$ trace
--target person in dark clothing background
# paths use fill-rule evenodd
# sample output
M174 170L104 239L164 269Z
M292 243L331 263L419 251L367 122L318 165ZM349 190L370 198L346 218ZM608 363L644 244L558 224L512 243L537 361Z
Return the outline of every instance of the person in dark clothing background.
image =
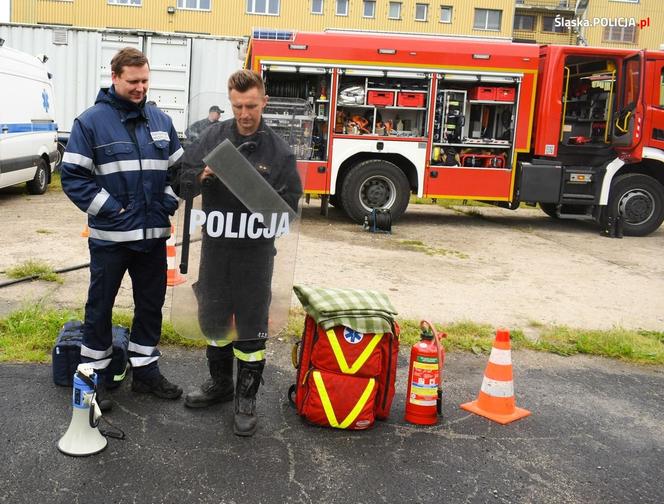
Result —
M185 135L187 140L187 144L191 144L200 136L203 131L213 124L219 122L223 110L217 105L210 106L208 117L195 122L188 127L185 131Z
M280 195L290 207L296 210L302 191L302 186L296 167L295 157L287 143L263 122L262 113L268 99L262 79L258 74L249 70L239 70L229 77L228 87L234 118L208 127L182 157L182 171L191 173L199 185L202 198L202 210L207 213L218 211L233 222L233 229L213 238L204 232L198 281L193 287L197 298L199 323L208 343L206 354L211 378L201 385L200 390L186 395L184 404L195 409L234 400L234 434L251 437L257 429L256 398L265 365L265 353L275 249L273 236L249 237L250 233L235 233L243 219L251 219L250 212L204 163L203 158L227 138ZM237 379L234 387L232 366L237 358ZM233 325L237 334L237 340L231 340Z
M167 179L168 168L178 161L183 152L171 119L156 106L146 105L150 71L148 60L143 53L133 48L123 48L111 60L112 87L98 94L95 105L85 111L75 120L63 159L61 174L63 190L77 207L88 214L90 262L90 283L85 312L81 360L92 364L104 384L108 379L105 375L112 356L112 309L124 275L128 270L131 280L135 308L128 351L133 375L132 390L141 393L151 393L161 398L176 399L182 394L182 389L168 381L161 373L158 365L163 303L165 299L167 268L165 243L171 232L170 217L177 209L178 201ZM110 409L110 401L99 399L101 409Z

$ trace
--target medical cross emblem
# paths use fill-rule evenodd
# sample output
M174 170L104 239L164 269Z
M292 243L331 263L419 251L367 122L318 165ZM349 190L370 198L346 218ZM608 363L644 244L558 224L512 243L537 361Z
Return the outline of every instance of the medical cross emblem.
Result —
M43 107L46 112L48 112L49 108L49 98L47 93L45 89L42 93Z
M356 344L362 341L364 335L360 333L349 328L345 328L344 333L344 337L347 342L351 344Z

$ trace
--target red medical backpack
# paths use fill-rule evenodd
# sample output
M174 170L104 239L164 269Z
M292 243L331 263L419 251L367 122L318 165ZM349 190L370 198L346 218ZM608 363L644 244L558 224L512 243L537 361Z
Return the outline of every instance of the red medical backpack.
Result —
M302 339L293 347L293 363L297 371L296 375L297 381L289 390L289 397L297 409L297 413L310 423L342 429L360 430L372 427L376 419L384 420L388 418L394 394L399 340L399 327L394 321L392 333L375 334L371 333L363 334L344 326L338 326L325 330L307 314Z

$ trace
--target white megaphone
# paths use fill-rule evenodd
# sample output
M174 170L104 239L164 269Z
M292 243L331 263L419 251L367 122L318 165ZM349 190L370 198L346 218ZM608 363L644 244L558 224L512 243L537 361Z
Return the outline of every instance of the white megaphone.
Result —
M101 413L96 401L96 387L98 376L90 364L79 364L74 375L72 396L73 412L71 421L67 431L58 443L58 448L62 453L73 456L85 456L95 454L105 449L108 441L99 431L97 427Z

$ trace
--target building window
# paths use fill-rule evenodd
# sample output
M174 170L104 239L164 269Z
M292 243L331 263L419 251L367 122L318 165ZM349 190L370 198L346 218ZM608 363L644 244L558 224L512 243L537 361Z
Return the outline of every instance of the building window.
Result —
M563 33L567 33L568 29L562 24L558 25L555 21L556 17L547 16L542 17L542 32Z
M363 3L363 17L368 18L374 18L375 16L375 10L376 2L373 0L365 0Z
M415 8L415 20L418 21L427 21L428 13L428 4L422 3L416 3Z
M401 2L389 2L389 6L388 17L390 19L401 19Z
M474 29L483 30L492 30L499 31L501 27L502 10L482 9L476 8L474 16Z
M513 28L516 30L530 31L534 31L536 16L515 14L514 20L514 24Z
M252 14L279 15L280 4L280 0L247 0L247 13ZM193 0L186 0L187 2L191 2ZM209 0L205 0L209 2Z
M637 42L636 26L629 26L625 27L615 26L606 26L603 31L603 42L614 42L631 43L633 44Z
M312 0L311 5L311 13L314 14L323 14L323 0Z
M108 0L108 4L113 5L123 5L136 6L140 7L142 3L142 0Z
M178 0L177 5L178 9L191 10L205 10L209 11L211 7L211 0Z
M347 16L348 14L348 0L336 0L336 15L341 16Z
M451 6L441 6L440 9L440 22L443 23L452 23L452 19L453 7Z

